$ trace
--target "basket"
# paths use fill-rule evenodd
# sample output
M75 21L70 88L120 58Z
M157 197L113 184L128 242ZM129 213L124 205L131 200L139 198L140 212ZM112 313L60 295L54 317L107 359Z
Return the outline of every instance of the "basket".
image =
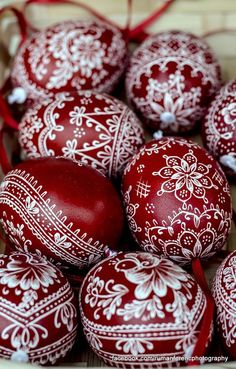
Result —
M236 16L236 0L176 0L171 6L148 30L151 32L157 32L172 29L180 29L186 31L190 31L198 35L206 35L207 41L212 47L216 54L220 62L222 68L224 81L227 81L236 77L235 67L236 63L236 48L235 44L236 30L235 22ZM67 19L86 18L91 16L83 10L70 5L51 5L53 6L40 5L40 16L38 16L38 6L33 5L27 10L27 14L32 24L38 28L43 28L48 25ZM9 61L16 51L18 43L18 35L16 23L14 17L10 13L5 15L0 25L0 83L2 83L9 71ZM123 26L125 25L127 14L127 0L80 0L97 10L101 13ZM69 362L60 365L60 368L67 369L72 367L77 368L99 368L103 365L100 361L84 343L85 347L79 354L73 353L69 358ZM136 24L146 17L152 12L163 4L165 0L133 0L132 19L132 25ZM34 365L9 362L0 359L0 369L33 369ZM208 264L206 271L207 277L210 284L220 260L217 260ZM228 243L225 247L229 250L235 249L234 244L236 241L236 228L233 224ZM229 362L225 364L214 364L206 365L206 369L236 368L236 362ZM0 6L13 5L20 8L22 4L22 0L0 0ZM231 187L234 207L236 208L236 185L232 184ZM193 140L200 142L199 136L192 136ZM222 30L227 30L227 32L222 32Z

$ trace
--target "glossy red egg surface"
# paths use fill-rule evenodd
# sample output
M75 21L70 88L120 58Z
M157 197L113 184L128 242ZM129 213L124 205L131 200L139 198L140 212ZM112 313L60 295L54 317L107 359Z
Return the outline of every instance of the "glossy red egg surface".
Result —
M107 247L115 248L121 236L123 225L123 215L122 204L116 191L108 179L93 169L64 158L39 158L23 162L5 176L0 188L0 218L8 239L17 249L27 252L39 252L60 265L65 266L75 266L79 269L83 269L92 263L102 258Z
M229 186L223 172L217 162L198 144L182 139L168 137L160 140L154 140L144 145L140 151L126 167L123 178L123 195L129 227L140 246L146 251L164 255L179 263L188 263L195 257L206 258L211 256L224 245L230 230L232 212Z
M17 361L31 362L37 364L55 364L60 358L64 357L74 344L77 333L77 309L74 294L68 282L59 270L43 258L36 255L28 255L20 252L16 252L9 255L0 255L0 293L1 297L0 310L0 357Z
M142 253L121 253L103 261L90 270L83 282L80 293L80 310L84 331L88 341L93 350L109 365L121 368L141 368L145 367L152 368L159 368L161 364L170 365L190 356L196 344L201 322L206 308L206 299L201 289L192 277L181 268L168 259L150 254Z
M25 91L28 98L32 100L37 100L60 91L73 91L90 89L94 89L98 91L111 92L117 84L124 70L127 56L127 46L122 34L117 28L101 21L95 20L79 20L77 21L69 21L60 23L35 33L27 39L18 51L14 61L11 76L12 82L14 87L22 87Z
M126 88L128 97L131 102L144 121L153 129L157 130L161 129L166 133L179 133L188 131L193 129L199 119L203 116L207 104L211 95L215 93L220 87L221 81L219 65L210 48L203 39L188 33L180 31L168 31L151 36L146 40L136 49L131 58L126 79Z
M236 176L236 81L232 81L222 88L210 105L206 115L203 120L202 131L202 136L205 146L210 152L224 167L228 175Z
M110 96L90 91L73 93L59 93L54 96L34 105L23 117L19 126L19 141L24 154L28 157L63 156L90 165L104 174L110 177L115 177L121 174L125 166L129 160L138 150L144 142L143 130L139 121L135 115L125 104Z
M216 307L216 318L219 336L224 345L226 350L232 359L236 360L236 339L235 341L236 333L236 281L235 277L236 273L236 252L234 251L223 261L221 265L218 269L214 280L212 290L215 301Z

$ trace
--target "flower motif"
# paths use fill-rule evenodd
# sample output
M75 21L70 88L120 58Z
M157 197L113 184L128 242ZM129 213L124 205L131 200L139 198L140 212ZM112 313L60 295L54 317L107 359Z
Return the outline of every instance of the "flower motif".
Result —
M91 307L95 307L97 303L99 295L101 292L104 286L104 281L97 277L92 276L92 277L89 278L90 283L88 284L87 291L88 293L85 298L85 303L90 304Z
M86 111L86 108L83 106L80 107L76 106L75 106L73 111L70 112L69 115L71 119L70 120L70 124L74 125L75 124L77 126L81 126L82 124L84 115Z
M10 261L6 266L0 268L0 284L6 285L10 288L16 288L18 285L23 291L31 289L37 290L43 287L47 287L54 284L54 279L57 277L54 268L44 261L45 260L34 255L20 253L16 253L10 256L9 255Z
M222 109L222 115L224 116L224 120L226 124L230 124L232 125L236 124L236 103L230 103L230 104L226 106L226 107Z
M152 350L154 346L152 345L154 344L146 339L140 338L124 338L126 339L121 339L116 343L116 347L118 350L122 350L123 352L127 354L130 353L133 355L143 354L147 351L145 350Z
M167 181L163 182L161 186L161 190L158 191L157 194L159 196L166 192L174 192L177 200L186 202L193 196L204 199L204 203L208 201L205 198L205 189L209 189L213 187L212 181L207 175L209 171L210 166L202 163L198 163L196 158L193 154L192 150L190 150L189 153L185 154L182 159L176 156L163 156L166 160L166 166L157 172L153 172L153 175L160 176L167 179Z
M71 159L75 160L75 157L78 152L77 147L77 140L75 139L71 140L67 140L66 143L66 147L63 147L62 150L64 156Z
M125 258L121 260L115 265L115 269L119 271L123 271L128 281L129 281L137 285L134 293L136 298L140 300L146 299L153 293L160 297L166 296L168 287L177 290L181 289L181 282L187 282L187 275L183 273L182 269L169 260L152 255L141 253L138 255L130 253L130 254L125 255Z
M196 106L201 95L201 87L192 88L190 92L184 90L185 86L184 82L184 78L178 70L175 74L171 74L168 82L161 83L154 79L150 78L148 87L147 88L151 107L154 112L148 117L151 119L160 119L160 129L169 129L173 132L178 132L180 126L182 127L189 126L193 117L197 118L197 111Z
M90 35L80 35L80 37L74 39L73 44L70 49L72 54L72 59L76 62L80 59L80 65L82 74L87 77L91 77L93 69L102 69L103 62L103 58L105 54L104 48L102 44L99 40L94 40L94 36Z

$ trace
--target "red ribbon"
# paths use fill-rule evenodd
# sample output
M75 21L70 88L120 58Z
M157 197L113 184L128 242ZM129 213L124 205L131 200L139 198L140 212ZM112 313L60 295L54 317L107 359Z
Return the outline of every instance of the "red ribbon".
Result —
M132 0L127 0L127 23L124 29L120 27L114 22L104 16L100 13L84 3L78 2L80 1L68 0L26 0L23 6L23 14L25 15L26 10L29 5L33 4L44 5L65 4L71 5L82 8L92 15L98 19L111 25L116 27L117 28L126 35L126 38L128 38L130 28L131 16ZM31 26L29 22L28 21L28 25L29 25L31 29L35 30L35 28Z
M12 171L12 166L9 161L7 153L5 148L4 139L5 135L8 131L6 127L2 127L0 131L0 163L2 170L4 174L8 173L11 169Z
M212 327L214 314L214 305L215 307L213 296L212 298L211 292L206 281L204 273L201 262L198 258L192 260L192 268L194 276L197 282L205 295L206 299L206 307L203 318L199 334L198 339L193 352L192 357L199 357L204 356ZM197 361L189 361L188 365L192 366L193 365L198 365L200 361L196 360Z
M147 32L143 31L155 21L159 19L171 6L174 2L176 0L166 0L162 6L156 10L144 20L142 21L133 28L130 30L129 39L131 41L140 43L141 42L150 35Z
M21 38L21 43L22 43L26 40L27 36L27 30L28 28L26 20L22 12L16 8L15 8L11 6L7 6L0 9L0 16L4 13L10 11L11 13L12 11L15 16L17 20L18 25L20 30Z

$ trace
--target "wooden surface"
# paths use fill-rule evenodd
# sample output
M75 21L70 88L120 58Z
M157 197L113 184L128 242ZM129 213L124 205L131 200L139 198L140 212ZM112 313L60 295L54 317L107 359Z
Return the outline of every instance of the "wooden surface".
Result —
M207 38L207 40L212 46L220 61L225 81L236 77L236 0L177 0L164 16L150 28L150 32L155 32L172 29L179 29L189 31L201 35L207 32L222 28L230 29L235 27L235 32L221 33ZM34 25L41 28L53 23L67 19L72 19L90 16L83 11L72 6L52 6L40 6L40 13L37 6L33 6L29 9L28 14L29 18ZM14 17L9 13L2 18L0 24L0 39L3 43L0 46L0 83L8 73L9 61L8 53L14 55L18 42L17 29ZM123 26L126 21L126 0L81 0L81 2L85 2ZM102 365L93 353L87 348L85 343L78 344L79 350L79 354L75 352L71 355L70 359L74 363L66 364L61 364L60 368L68 369L72 367L88 368ZM135 25L163 3L163 0L133 0L133 7L132 24ZM29 369L34 367L27 364L17 364L0 360L0 369ZM221 260L217 260L213 263L209 263L205 266L210 284L215 272L216 268ZM232 250L236 248L236 229L234 225L226 248ZM0 6L12 4L20 7L23 1L19 0L0 0ZM216 368L236 368L236 363L227 363L226 365L218 364ZM231 188L234 201L234 206L236 209L236 186L232 184ZM206 368L215 368L217 365L207 365ZM200 138L196 136L192 138L199 142Z

